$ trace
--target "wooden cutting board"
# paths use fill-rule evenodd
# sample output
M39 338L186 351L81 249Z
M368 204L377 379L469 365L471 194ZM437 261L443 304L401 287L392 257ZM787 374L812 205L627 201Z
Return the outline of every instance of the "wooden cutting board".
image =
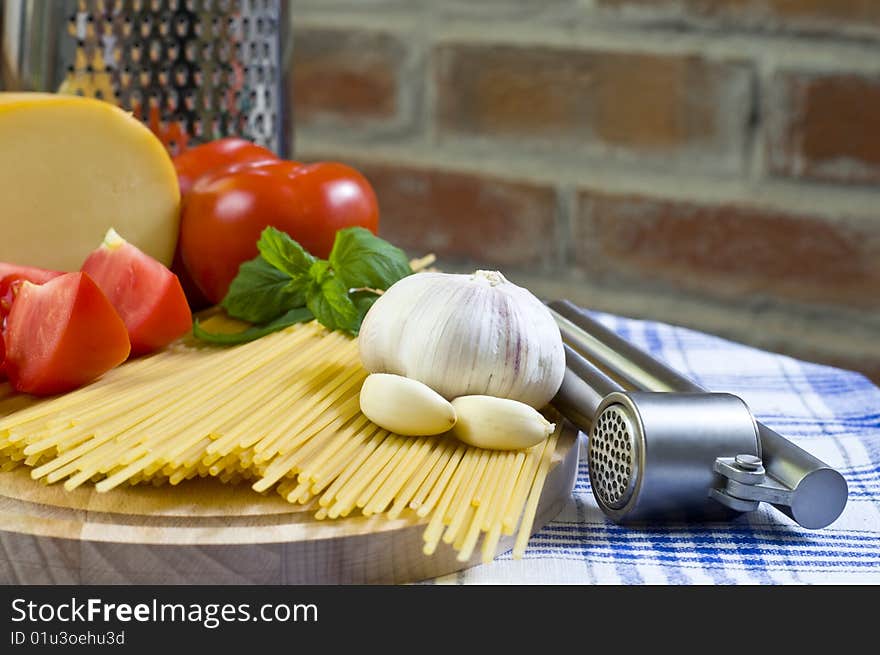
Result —
M455 550L442 542L432 556L422 554L424 519L351 516L334 520L315 520L313 508L290 504L274 493L258 494L245 485L226 485L212 479L194 480L173 488L142 485L118 488L101 495L89 484L67 493L60 484L48 486L32 480L26 467L0 474L0 584L321 584L413 582L450 573L479 563L479 548L469 563L457 562ZM533 529L537 531L556 516L570 496L578 469L578 432L570 425L564 426L540 500ZM512 537L500 541L498 553L512 547Z

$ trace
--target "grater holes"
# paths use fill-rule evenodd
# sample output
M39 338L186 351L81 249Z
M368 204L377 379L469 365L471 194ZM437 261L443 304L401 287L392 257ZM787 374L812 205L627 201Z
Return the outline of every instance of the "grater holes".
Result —
M149 125L166 144L181 150L191 143L237 134L278 151L281 140L279 119L282 97L276 88L281 79L278 67L278 35L281 10L278 1L222 0L78 0L75 10L64 16L62 53L68 68L63 92L108 99L123 106ZM243 74L244 64L251 66L252 74Z

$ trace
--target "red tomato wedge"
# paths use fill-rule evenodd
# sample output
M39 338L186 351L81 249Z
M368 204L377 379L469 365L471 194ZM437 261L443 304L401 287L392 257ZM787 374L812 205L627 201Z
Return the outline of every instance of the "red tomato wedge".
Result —
M109 300L90 277L83 273L67 273L40 285L24 282L18 292L8 317L5 335L6 358L5 362L8 378L15 390L38 395L62 393L91 382L126 359L130 350L127 332L124 324Z
M5 341L3 336L3 332L4 331L0 330L0 382L2 382L6 379L5 366Z
M18 265L5 262L0 262L0 279L6 278L7 276L14 275L18 276L23 279L39 284L41 284L55 277L62 275L62 272L48 270L35 267Z
M0 322L10 311L14 295L13 284L17 282L26 281L36 284L42 284L63 274L62 272L48 270L34 267L22 266L0 262Z
M170 270L126 241L111 228L100 247L89 255L81 270L89 275L106 295L122 319L128 331L132 355L140 355L158 350L188 332L192 326L192 318L188 304L179 280Z
M25 280L39 285L63 274L62 272L48 270L39 268L0 262L0 383L6 379L5 366L5 346L3 336L6 319L11 309L12 304L18 289Z

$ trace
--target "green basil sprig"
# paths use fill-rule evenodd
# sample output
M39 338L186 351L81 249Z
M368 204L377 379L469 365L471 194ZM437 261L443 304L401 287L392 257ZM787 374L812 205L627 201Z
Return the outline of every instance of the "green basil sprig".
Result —
M359 226L338 231L328 260L316 259L288 235L272 227L266 227L258 242L259 257L242 264L221 305L230 316L255 324L241 333L217 334L208 332L196 321L193 332L196 337L210 343L230 345L253 340L296 323L315 319L327 328L357 335L364 316L378 296L372 290L384 290L412 272L408 259L403 251Z

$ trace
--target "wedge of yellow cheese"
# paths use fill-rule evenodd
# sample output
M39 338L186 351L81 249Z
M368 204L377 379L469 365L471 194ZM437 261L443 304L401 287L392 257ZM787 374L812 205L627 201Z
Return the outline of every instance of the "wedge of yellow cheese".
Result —
M175 170L167 151L149 129L126 112L106 102L88 98L36 93L0 93L0 261L66 271L78 270L88 254L100 244L106 231L112 227L131 243L168 266L171 262L177 242L179 221L179 193Z

